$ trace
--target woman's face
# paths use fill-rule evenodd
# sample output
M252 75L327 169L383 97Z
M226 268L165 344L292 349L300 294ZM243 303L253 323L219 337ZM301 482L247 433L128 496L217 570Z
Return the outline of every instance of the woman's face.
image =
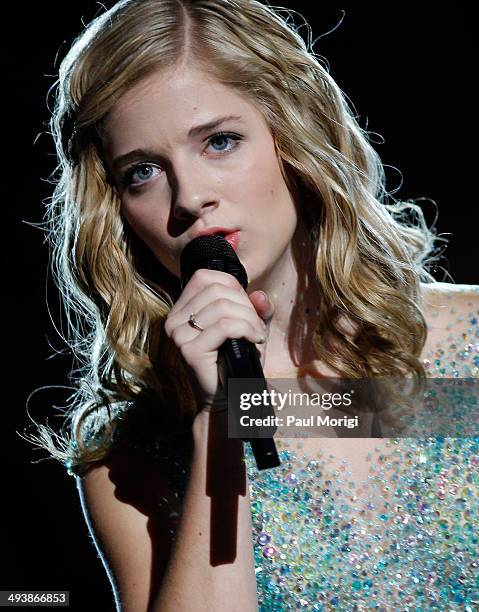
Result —
M271 133L262 115L253 104L233 90L212 79L208 74L193 68L182 68L149 76L125 94L107 116L104 126L104 141L106 158L121 197L123 213L132 228L165 267L179 278L181 250L200 232L216 227L239 231L232 243L252 282L265 279L289 258L291 242L297 223L296 208L283 176Z

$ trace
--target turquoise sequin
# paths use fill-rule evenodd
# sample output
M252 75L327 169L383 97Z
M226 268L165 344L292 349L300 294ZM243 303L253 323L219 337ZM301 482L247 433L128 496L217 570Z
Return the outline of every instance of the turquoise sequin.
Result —
M369 481L367 490L358 495L337 472L330 475L334 485L330 495L324 495L324 475L328 473L327 461L317 461L320 470L286 450L280 450L282 466L274 471L257 472L249 449L247 455L255 534L255 557L261 611L293 610L318 604L338 606L342 610L379 610L404 609L413 604L428 610L444 610L445 601L475 605L478 599L477 580L478 537L473 526L479 524L477 491L479 487L478 469L470 462L479 450L479 439L415 440L389 440L392 461L399 467L394 478L393 502L382 498L382 489L390 481L380 469ZM299 476L288 497L276 494L278 481L285 481L293 468ZM375 508L389 510L374 516L367 510ZM304 490L311 494L307 501L301 501Z
M254 547L260 612L277 612L289 610L367 610L440 611L479 610L479 538L477 528L479 521L479 438L456 438L436 437L424 439L390 439L385 441L387 452L380 446L364 459L371 464L367 482L355 483L348 478L347 463L343 461L339 469L329 468L331 457L306 457L279 443L282 465L278 469L257 472L249 446L246 450L254 532ZM474 311L465 319L471 325L459 338L451 333L423 362L429 377L479 377L479 329ZM452 316L451 330L460 322Z
M470 612L479 610L479 438L452 438L437 436L423 439L393 438L374 441L374 450L363 450L363 462L367 467L367 478L358 481L351 473L353 467L344 458L320 452L309 456L285 442L277 441L282 463L277 469L258 472L249 445L245 445L253 527L253 539L259 608L261 612L281 612L289 610L338 611L433 611ZM423 362L428 378L479 378L479 339L478 314L470 301L467 313L457 313L456 308L449 308L448 333L427 353ZM135 448L153 455L167 452L158 445L139 443ZM184 491L185 474L183 459L176 462L178 475L183 484L178 490ZM431 388L430 402L440 402L439 395ZM431 320L436 323L440 317L433 311Z

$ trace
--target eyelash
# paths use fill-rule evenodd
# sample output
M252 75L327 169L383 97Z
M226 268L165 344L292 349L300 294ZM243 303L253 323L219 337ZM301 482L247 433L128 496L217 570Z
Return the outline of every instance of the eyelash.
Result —
M139 183L135 184L131 181L135 173L142 168L158 167L154 164L145 162L142 163L136 164L127 169L121 177L121 182L124 187L132 186L137 187L144 184L148 184L149 180L143 181ZM233 133L223 132L217 132L209 137L207 140L209 146L214 140L222 138L235 141L235 145L224 151L217 151L220 155L231 152L236 149L242 139L239 135Z

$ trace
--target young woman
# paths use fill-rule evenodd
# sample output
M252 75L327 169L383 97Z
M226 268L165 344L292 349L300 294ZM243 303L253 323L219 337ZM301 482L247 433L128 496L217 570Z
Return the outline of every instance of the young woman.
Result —
M58 280L72 325L71 343L84 365L68 416L71 429L58 449L53 434L42 425L38 441L75 474L84 514L112 584L116 603L123 611L343 609L473 609L477 601L477 438L434 437L393 439L314 437L297 446L279 439L281 467L257 472L249 449L227 435L217 363L219 347L229 338L245 338L256 345L266 378L305 379L403 377L477 377L478 287L435 283L425 267L436 240L414 203L390 202L380 161L352 114L335 82L293 29L272 9L253 0L124 0L95 20L79 37L62 64L52 126L58 152L60 176L49 214ZM225 234L248 273L248 291L223 271L198 270L180 290L180 256L185 246L200 233ZM414 226L403 215L409 208L417 215Z

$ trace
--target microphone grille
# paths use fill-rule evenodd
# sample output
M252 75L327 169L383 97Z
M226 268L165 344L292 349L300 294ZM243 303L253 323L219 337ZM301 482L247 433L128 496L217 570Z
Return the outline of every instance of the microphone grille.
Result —
M231 245L220 235L212 234L210 235L200 236L194 239L186 245L181 254L181 266L182 290L195 271L202 268L222 271L233 275L243 287L246 290L248 282L247 274L244 268Z

